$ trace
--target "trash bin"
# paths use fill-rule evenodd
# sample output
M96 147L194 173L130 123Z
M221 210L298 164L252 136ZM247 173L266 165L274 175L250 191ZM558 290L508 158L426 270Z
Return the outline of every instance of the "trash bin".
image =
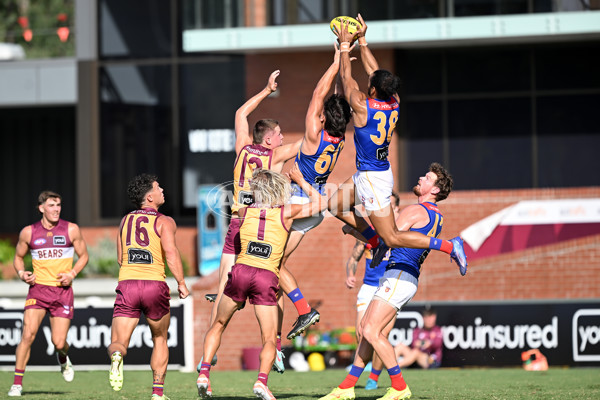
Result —
M262 349L261 347L254 347L250 348L242 348L242 366L243 370L258 370L260 366L260 360L259 356Z

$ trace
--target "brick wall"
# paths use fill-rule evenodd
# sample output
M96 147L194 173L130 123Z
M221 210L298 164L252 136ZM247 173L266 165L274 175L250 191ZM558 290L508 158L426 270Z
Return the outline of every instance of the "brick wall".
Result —
M448 255L433 252L426 261L415 301L458 301L520 299L560 299L600 297L600 235L478 260L470 264L468 276L461 277L455 264L450 264ZM296 277L304 295L312 305L320 304L321 322L316 326L324 330L355 325L355 301L358 289L348 290L345 285L345 263L354 243L353 239L342 235L340 222L330 216L315 230L308 234L288 262L288 267ZM286 143L302 138L306 110L315 85L331 61L331 52L297 53L247 56L247 98L262 89L270 72L280 68L279 97L266 99L251 117L250 124L261 118L274 118L280 120ZM450 238L458 235L462 229L497 211L521 200L600 197L600 188L474 191L455 192L440 204L445 220L442 237ZM241 369L242 348L261 346L259 329L251 305L235 314L223 337L219 352L219 369ZM204 293L216 291L217 278L214 274L199 280L193 288L195 323L195 359L200 360L204 336L208 328L211 306L203 297ZM355 172L353 139L351 129L346 135L347 144L328 182L340 184ZM287 299L282 333L285 338L297 315L292 303ZM382 68L393 69L393 52L384 50L374 52ZM397 166L398 143L394 141L390 148L390 159L393 166ZM402 193L401 204L413 204L416 199L412 193ZM361 78L359 65L354 75L362 89L368 80ZM291 344L284 338L283 346Z
M450 264L448 255L433 251L424 264L418 292L413 301L457 301L523 299L579 299L600 297L600 234L565 242L477 260L470 264L468 274L462 278L455 263ZM353 326L355 318L355 301L358 288L349 291L345 286L345 262L353 247L353 239L341 235L341 222L329 216L317 229L309 233L289 260L288 267L296 277L305 296L311 304L320 303L321 322L316 326L325 329ZM591 188L476 191L453 192L448 199L439 204L445 218L442 238L456 237L461 230L482 218L521 200L600 197L600 187ZM241 369L241 352L244 347L260 346L259 330L251 305L235 314L224 335L219 353L219 369ZM203 299L203 293L216 291L217 281L214 275L199 280L194 287L195 327L195 356L198 361L202 355L202 341L208 327L210 304ZM286 298L283 334L287 334L296 317L296 312L291 302ZM401 193L401 204L412 204L416 197L410 193ZM360 262L359 275L364 271L364 262ZM283 346L290 342L284 339Z

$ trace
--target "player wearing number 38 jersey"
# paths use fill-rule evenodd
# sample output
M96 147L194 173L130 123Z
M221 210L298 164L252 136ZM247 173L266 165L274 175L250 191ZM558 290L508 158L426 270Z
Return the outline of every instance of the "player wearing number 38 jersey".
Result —
M357 171L352 178L353 187L346 191L339 191L330 198L329 209L335 216L356 229L361 235L357 238L367 242L374 248L372 266L377 266L387 252L388 247L399 248L434 249L448 253L459 266L460 274L465 275L468 268L461 237L444 240L426 236L419 232L399 230L395 222L390 199L394 182L393 175L387 158L389 144L398 119L398 112L400 99L398 94L400 79L389 71L381 69L368 47L365 37L367 26L359 14L361 28L353 33L348 32L347 25L342 25L341 30L336 30L341 50L340 75L346 98L352 107L355 129L356 161ZM367 92L362 92L352 76L350 55L350 46L357 38L360 49L362 64L369 78ZM359 198L364 206L373 228L352 208L354 197Z
M354 141L356 149L356 166L358 171L386 171L390 168L390 164L388 160L388 148L399 114L399 104L393 96L386 100L381 100L373 98L366 99L367 117L367 122L365 126L361 127L355 126L355 132Z

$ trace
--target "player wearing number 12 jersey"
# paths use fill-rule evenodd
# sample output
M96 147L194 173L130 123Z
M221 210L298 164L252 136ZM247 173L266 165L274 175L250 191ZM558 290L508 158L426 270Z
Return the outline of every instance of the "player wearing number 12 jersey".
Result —
M152 399L158 400L167 398L162 394L167 367L169 351L167 345L168 330L170 323L170 290L165 281L165 260L178 284L179 298L184 299L190 294L185 282L182 263L175 241L176 224L173 219L158 212L159 207L165 203L163 191L154 175L142 174L133 178L128 185L128 196L138 209L129 213L121 221L120 232L117 238L117 259L120 265L119 280L116 292L111 331L111 343L108 348L111 364L109 374L109 382L115 392L121 390L123 383L123 359L126 355L131 336L143 312L152 333L153 349L150 363L153 373L153 386Z
M275 79L279 76L280 70L272 72L264 89L245 102L236 112L235 118L236 152L236 160L234 165L232 214L219 266L219 282L218 291L214 299L215 303L211 312L211 323L214 322L218 305L230 272L241 249L239 231L240 223L238 212L240 208L252 204L253 200L250 191L250 181L255 170L260 169L269 169L280 173L284 163L294 157L300 148L301 140L291 144L283 145L283 136L278 121L271 119L262 119L257 122L251 132L249 128L248 117L270 94L276 91L278 85ZM280 372L284 371L282 361L280 367ZM197 366L198 371L204 358L203 358ZM282 272L282 276L286 274L287 270ZM216 363L216 358L212 361Z
M346 24L336 34L340 42L341 54L340 75L346 98L352 107L354 115L357 172L348 183L351 189L345 192L339 191L330 198L329 209L337 217L358 230L374 249L372 265L376 267L390 247L402 247L422 249L433 249L446 252L458 263L461 275L467 274L467 262L460 236L449 241L427 236L415 231L400 231L396 225L390 199L394 183L392 173L388 159L388 147L397 122L400 99L398 93L400 83L399 78L387 70L379 69L379 65L368 47L365 37L367 26L360 15L361 28L353 34L349 33ZM351 73L350 45L357 37L363 66L369 77L367 93L361 92ZM375 230L353 209L355 194L360 199ZM345 212L344 205L349 203L345 200L350 200L351 212Z

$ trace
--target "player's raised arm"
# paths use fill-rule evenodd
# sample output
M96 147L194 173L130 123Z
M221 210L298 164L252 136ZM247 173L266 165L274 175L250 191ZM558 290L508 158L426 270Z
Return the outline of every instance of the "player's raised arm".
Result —
M369 76L375 71L379 69L379 66L377 61L368 47L366 36L367 26L362 17L361 14L358 14L358 19L361 25L361 28L357 30L356 35L357 33L359 48L360 48L361 60L366 73Z
M354 39L356 32L353 34L348 31L348 26L347 22L343 22L339 30L335 27L335 33L340 43L340 75L345 98L349 103L355 112L359 112L366 110L366 106L363 104L367 96L360 92L358 84L352 76L351 65L351 59L349 54L352 49L350 44Z
M280 70L275 70L270 75L266 86L262 90L247 101L236 111L235 118L235 127L236 143L235 148L236 154L245 146L253 143L252 133L250 130L248 122L248 117L258 106L264 99L277 90L277 85L276 78L280 75Z
M339 70L339 64L340 54L339 49L334 43L334 48L335 50L333 62L318 82L314 90L307 112L305 119L305 139L310 142L317 144L319 140L322 124L321 117L326 97L330 90Z

